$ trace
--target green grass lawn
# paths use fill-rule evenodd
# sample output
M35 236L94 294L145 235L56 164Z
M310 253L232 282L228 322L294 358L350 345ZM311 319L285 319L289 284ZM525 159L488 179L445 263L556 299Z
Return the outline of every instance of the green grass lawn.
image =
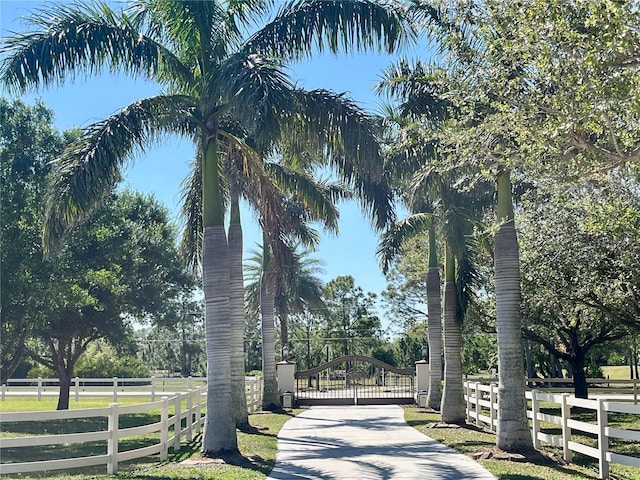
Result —
M283 424L298 411L286 414L258 414L249 416L251 424L257 427L255 431L250 433L238 432L238 439L241 456L223 461L203 461L199 453L201 437L196 438L177 452L169 451L169 459L162 463L158 455L121 463L116 478L144 480L191 480L196 479L209 480L263 480L274 466L277 447L277 434ZM18 462L102 454L106 452L106 442L87 442L89 443L39 447L35 453L33 448L3 449L2 454L3 462ZM45 432L54 434L97 430L106 419L92 418L91 419L59 420L49 422L19 423L6 422L0 426L0 436L35 435ZM23 474L14 478L26 479L45 478L57 480L76 480L106 477L106 465L56 472ZM12 398L0 404L3 411L38 411L55 409L56 399L41 400ZM121 418L121 429L159 420L159 412L149 412L142 414L128 415ZM143 447L158 442L158 436L152 434L128 438L121 441L120 451ZM107 406L109 399L82 399L78 402L71 402L71 408L93 408ZM134 399L127 399L127 403L140 403ZM12 478L3 474L2 478Z
M628 366L602 366L601 368L603 373L603 377L606 378L618 380L630 380L630 370Z
M574 461L567 465L556 464L542 465L529 462L520 462L496 460L480 460L479 462L500 480L551 480L598 479L597 460L578 454L574 454ZM433 413L426 413L413 407L405 408L405 419L407 423L428 436L470 456L477 452L495 448L495 434L480 430L472 426L461 428L427 428L428 424L440 422L440 415ZM640 480L640 469L616 464L611 464L611 479ZM640 420L637 416L619 415L612 415L611 426L623 426L629 429L640 429ZM631 442L619 441L616 445L612 445L612 450L634 456L640 456L640 446ZM559 434L558 426L550 424L543 424L541 429L547 433ZM575 440L585 444L594 446L595 439L576 435ZM592 414L578 414L571 417L585 421L593 421ZM561 458L562 452L556 449L545 448L543 443L543 449L548 452L552 452ZM554 410L545 413L557 414Z

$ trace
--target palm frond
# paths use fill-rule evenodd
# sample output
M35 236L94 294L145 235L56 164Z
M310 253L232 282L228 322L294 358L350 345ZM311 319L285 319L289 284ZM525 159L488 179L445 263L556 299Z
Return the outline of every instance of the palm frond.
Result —
M366 215L373 220L376 228L383 229L394 217L391 188L387 185L377 132L377 122L355 105L355 103L343 95L323 90L306 91L297 90L300 112L288 126L288 131L298 141L306 143L300 149L313 148L325 153L329 161L336 169L341 179L354 190Z
M293 0L284 4L272 21L257 32L245 43L247 51L272 55L285 60L294 60L309 56L315 51L321 52L326 49L333 53L372 50L377 50L391 53L414 37L412 27L407 23L400 10L389 4L367 0Z
M270 149L270 142L283 136L282 125L287 116L296 111L296 97L293 91L293 83L282 67L280 61L272 58L268 58L253 54L248 56L238 54L229 57L220 67L213 79L211 88L223 93L224 100L232 106L237 105L243 106L252 105L252 109L240 108L231 110L235 119L239 121L250 134L261 150L266 151Z
M378 94L386 94L392 97L403 100L399 107L400 115L419 117L421 120L436 124L444 120L451 103L443 95L438 80L438 72L431 67L423 64L419 60L412 65L405 59L401 59L398 63L392 64L383 71L381 80L375 87Z
M5 58L0 67L0 82L12 91L23 92L30 88L45 87L62 83L63 79L73 78L78 71L93 75L101 73L104 67L109 67L114 71L121 69L130 74L141 74L149 77L160 76L163 68L171 69L174 78L180 78L185 84L192 81L191 74L173 53L154 40L146 36L136 28L136 22L124 13L116 13L104 4L84 5L80 8L59 4L39 11L27 19L30 23L40 28L36 31L16 34L6 39L0 53Z
M120 172L123 166L136 150L144 150L147 146L167 132L181 132L189 136L194 130L195 126L191 118L193 106L190 98L181 96L158 96L138 101L110 117L87 128L79 138L71 144L55 162L47 192L45 207L44 245L47 251L51 249L75 223L86 217L94 207L106 197L120 179Z
M383 234L377 248L376 252L383 272L386 273L394 260L401 252L403 243L416 236L426 232L429 226L433 221L433 214L427 213L415 213L404 219L395 223L387 228Z
M277 162L267 162L265 166L267 171L284 192L288 193L300 206L307 221L321 221L327 229L336 232L339 213L334 203L348 193L339 185L318 181L305 172L290 169Z
M186 264L191 271L196 272L201 264L202 254L202 237L204 228L203 224L202 209L202 176L201 174L202 166L201 162L196 159L191 162L191 168L187 176L182 182L181 205L181 214L183 227L180 248L180 253Z

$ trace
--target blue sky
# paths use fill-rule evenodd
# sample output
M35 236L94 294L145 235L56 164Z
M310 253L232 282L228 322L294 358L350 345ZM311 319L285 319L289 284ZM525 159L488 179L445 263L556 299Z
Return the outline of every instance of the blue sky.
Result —
M64 85L25 96L27 103L40 97L55 113L55 124L62 130L77 126L86 126L111 114L135 100L156 94L159 90L154 83L106 74L99 77L69 79ZM379 293L385 289L386 282L379 268L375 254L378 239L355 203L342 204L339 237L322 235L319 248L315 254L324 264L325 272L324 279L329 280L339 275L352 275L363 290ZM394 59L390 56L378 54L360 54L338 57L328 55L316 56L310 61L292 65L290 76L306 89L323 88L346 93L360 105L372 111L379 110L380 100L372 92L372 87L379 79L380 72ZM176 138L168 138L160 144L151 146L147 151L137 156L127 170L125 184L136 190L152 193L175 213L179 204L180 182L186 173L188 164L195 154L190 142ZM25 31L25 26L19 19L45 2L2 0L0 4L0 27L3 38L11 31ZM261 238L257 225L245 214L243 224L245 235L245 250L251 250Z

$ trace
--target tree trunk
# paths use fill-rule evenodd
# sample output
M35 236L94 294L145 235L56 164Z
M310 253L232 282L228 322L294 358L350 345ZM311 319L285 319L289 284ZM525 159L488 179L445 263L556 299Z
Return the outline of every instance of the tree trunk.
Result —
M533 450L533 445L526 412L524 361L520 298L520 284L519 251L514 221L509 171L502 171L498 177L498 201L497 216L500 224L495 239L494 257L495 267L496 302L496 323L498 350L498 376L499 380L498 399L498 418L496 444L498 448L509 452Z
M215 456L238 453L234 411L232 406L231 379L231 331L229 289L230 280L229 251L224 224L225 220L225 212L219 170L217 144L217 125L211 121L207 131L203 131L202 146L202 212L203 228L202 269L205 310L205 330L207 365L207 410L203 438L202 449L204 456Z
M575 398L579 398L588 399L588 390L585 372L585 359L583 355L578 355L572 359L571 363L573 371L574 392Z
M239 210L236 199L232 208L232 221L229 228L230 290L231 345L231 372L232 402L236 427L243 429L249 428L248 410L246 396L244 358L244 343L245 323L243 270L242 257L243 241L242 228L239 220ZM233 212L238 208L237 217Z
M441 385L442 371L442 338L441 285L439 270L436 251L435 230L432 223L429 230L429 268L427 274L426 289L427 287L427 319L429 354L429 389L427 399L427 406L435 410L439 410L442 397L442 389Z
M462 372L461 356L462 340L460 324L457 317L457 294L455 281L453 256L447 247L445 263L444 308L444 320L443 324L444 338L444 387L441 402L441 413L442 421L446 423L463 423L465 419L465 407Z
M262 409L272 411L281 408L278 392L277 383L275 353L275 343L274 292L271 279L269 278L268 265L263 270L262 277L260 283L260 304L262 324L262 353L263 375L263 388Z
M59 382L59 395L56 410L69 410L70 394L71 378L71 374L65 367L57 369L57 371Z
M203 443L203 453L208 456L217 456L221 454L237 452L237 441L235 423L231 401L231 328L229 316L229 287L230 279L228 257L228 245L224 225L205 226L203 236L203 286L205 301L205 326L207 361L207 410Z

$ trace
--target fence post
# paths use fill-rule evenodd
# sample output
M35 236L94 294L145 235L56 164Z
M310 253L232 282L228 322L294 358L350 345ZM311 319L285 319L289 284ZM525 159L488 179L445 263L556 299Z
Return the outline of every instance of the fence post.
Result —
M1 400L3 401L5 400L6 390L7 387L6 384L2 384L1 389Z
M108 458L107 463L107 474L112 475L116 474L118 469L118 448L119 436L118 432L119 428L119 420L118 403L113 403L109 405L111 411L108 418L108 428L109 436L107 446L107 454Z
M161 460L166 460L168 456L168 436L169 424L168 403L168 399L166 396L162 397L161 418L160 443L161 441Z
M117 395L118 379L117 377L113 377L113 402L117 402Z
M464 381L463 384L464 393L466 396L466 412L465 410L466 418L466 422L470 424L471 417L470 413L471 407L471 397L470 399L471 391L470 384L468 381Z
M187 442L191 442L193 438L192 434L193 424L193 397L194 393L190 387L186 395L187 395L187 402L186 409L188 413L186 421L187 432L186 433L186 438Z
M638 402L638 392L637 383L637 379L634 379L633 382L633 392L634 404L637 404Z
M604 405L604 400L600 398L597 400L598 404L597 416L598 430L599 471L601 480L609 478L609 464L607 461L607 455L609 448L608 436L606 434L606 430L608 426L608 415Z
M474 407L476 419L475 423L477 427L481 427L481 421L480 417L481 407L480 402L482 395L480 388L481 384L477 381L475 384L475 407Z
M570 418L570 408L567 402L569 395L568 393L563 393L561 396L561 406L562 428L563 456L564 460L571 463L573 457L573 453L569 447L569 443L571 439L571 429L568 425L568 421Z
M37 382L37 399L39 402L42 398L42 378L40 377L38 377Z
M193 379L191 375L189 375L187 381L187 386L189 390L192 389L193 385Z
M180 450L180 438L182 429L181 422L181 394L177 394L174 398L174 434L174 440L173 451L176 452Z
M496 393L495 389L496 385L492 383L490 386L490 431L496 431L497 427L496 426L496 422L497 418L495 406L496 398Z
M204 387L197 388L196 401L197 408L196 413L196 433L199 434L201 433L202 421L202 391Z
M151 376L151 401L154 402L155 400L156 393L155 376Z
M74 396L75 394L75 401L78 402L79 400L79 385L80 381L79 377L76 376L74 379L74 383L75 391Z
M540 447L540 441L538 437L538 434L540 430L540 422L538 416L539 408L538 391L534 389L531 391L532 399L531 405L532 411L532 436L534 448L539 449Z

